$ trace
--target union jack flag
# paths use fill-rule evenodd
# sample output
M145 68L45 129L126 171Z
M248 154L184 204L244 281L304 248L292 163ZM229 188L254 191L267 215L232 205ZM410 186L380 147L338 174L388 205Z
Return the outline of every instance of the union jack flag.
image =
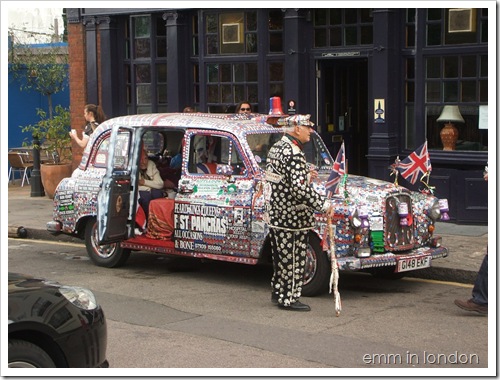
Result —
M337 193L339 183L341 178L345 173L345 154L344 143L343 141L332 168L331 173L325 186L328 196L332 196L332 195Z
M430 172L432 168L428 151L427 146L427 141L418 148L406 158L400 162L397 168L401 175L412 184L415 184L418 179L422 177L425 173Z

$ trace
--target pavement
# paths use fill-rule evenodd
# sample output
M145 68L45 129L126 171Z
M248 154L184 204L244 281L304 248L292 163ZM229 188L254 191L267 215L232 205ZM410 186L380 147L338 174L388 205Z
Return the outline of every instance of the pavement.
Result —
M432 262L432 267L411 272L407 276L472 284L476 277L483 258L487 251L488 239L488 226L480 225L464 225L445 222L437 222L435 234L443 237L442 244L449 249L449 257L436 260ZM46 231L46 223L52 219L53 205L53 200L46 196L31 196L31 186L26 184L22 188L19 179L8 184L8 217L9 237L13 236L22 227L27 231L25 239L38 239L84 243L80 239L61 234L56 236Z

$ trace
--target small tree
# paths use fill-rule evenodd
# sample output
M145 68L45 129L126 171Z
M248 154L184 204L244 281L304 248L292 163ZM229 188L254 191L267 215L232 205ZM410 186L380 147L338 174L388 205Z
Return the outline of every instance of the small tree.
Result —
M71 146L69 134L70 128L70 111L59 105L55 105L55 114L51 96L62 91L68 87L68 56L66 44L56 43L41 43L41 35L33 33L29 33L24 30L15 32L10 28L9 33L9 69L13 78L19 82L21 90L38 92L47 99L47 111L41 108L37 109L37 114L40 119L37 123L26 126L21 126L23 132L30 132L34 140L33 145L37 148L41 147L36 143L37 139L54 156L56 163L63 162L69 162L71 158ZM24 33L25 37L23 40L29 43L21 43L16 33ZM26 140L24 145L30 145Z
M40 36L36 34L23 31L27 36L25 39L30 43L21 43L13 29L9 29L9 70L12 74L14 79L19 81L21 90L32 90L41 94L47 98L49 119L52 117L53 108L52 101L52 96L68 87L68 59L67 46L59 43L40 43Z
M56 164L61 163L69 163L71 159L70 137L69 135L71 120L69 109L65 108L58 104L55 108L55 113L51 116L47 117L47 112L41 109L37 109L37 114L41 119L35 124L22 127L22 132L30 132L32 136L37 138L44 147L45 149L54 154L54 159ZM24 145L29 145L29 142L25 142ZM35 148L40 148L40 146L35 146Z

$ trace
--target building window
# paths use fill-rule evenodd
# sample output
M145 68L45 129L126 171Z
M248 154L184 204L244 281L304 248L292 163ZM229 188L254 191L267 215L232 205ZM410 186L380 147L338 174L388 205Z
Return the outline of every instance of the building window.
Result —
M234 105L243 100L247 100L252 104L254 112L257 112L258 102L258 68L257 63L215 63L207 64L206 79L207 77L207 105L210 112L234 112Z
M235 112L234 108L237 103L244 100L252 104L254 112L258 112L258 64L257 59L258 47L257 30L258 22L257 11L249 11L245 12L212 13L204 15L204 27L206 46L206 58L205 70L206 85L205 94L207 107L209 112ZM195 92L194 97L195 103L200 101L198 69L196 65L195 70ZM228 61L225 55L235 55L239 58ZM222 60L214 62L215 55L222 56Z
M283 52L283 12L280 10L270 10L268 16L268 20L269 42L269 52L274 53Z
M450 9L427 8L429 9L416 9L416 14L409 8L406 13L406 47L414 48L422 40L424 49L408 50L409 56L404 58L405 78L404 86L405 104L405 149L414 149L424 137L427 141L429 149L442 151L444 147L440 134L444 124L437 121L446 105L457 106L465 122L454 123L458 130L458 138L455 151L488 151L488 128L487 124L488 108L488 71L487 26L487 9L466 9L466 13L459 15L464 19L450 19ZM422 30L413 29L419 16L423 19L426 27ZM414 109L418 95L418 102L423 104L422 108ZM424 131L420 125L425 124Z
M195 64L194 63L192 72L193 74L193 79L194 103L199 105L200 101L200 79L199 64Z
M432 56L424 58L425 66L425 106L427 129L427 138L430 149L443 149L439 134L443 125L436 121L445 105L458 105L461 114L465 122L455 124L459 133L456 150L467 150L482 151L487 150L488 142L488 133L487 126L481 122L480 117L485 116L486 106L488 102L488 56L484 54L459 54L443 56Z
M154 112L167 112L167 43L165 22L160 15L141 15L139 16L130 16L129 21L125 26L125 66L124 71L125 75L127 110L128 114L138 114Z
M415 60L413 57L405 58L405 71L406 75L405 80L405 115L406 135L405 148L410 148L414 147L416 138L415 133L415 64Z
M406 15L405 32L406 30L405 37L405 47L414 47L415 45L415 33L416 13L416 9L412 8L408 8L410 9L406 9Z
M431 8L426 10L426 46L442 46L466 44L488 43L487 27L488 23L487 16L487 9L463 8L453 8L447 9Z
M269 62L269 93L271 97L276 96L283 98L284 94L284 62L281 61L277 62Z
M368 45L373 43L373 18L371 13L371 9L367 8L360 9L354 8L342 9L339 8L335 9L315 9L313 22L314 28L314 47L318 48L325 47L335 47L359 45Z
M233 54L248 54L257 53L257 15L255 11L249 12L239 12L215 14L209 14L205 15L206 55Z
M245 12L246 22L246 30L245 34L246 48L246 53L253 54L257 53L257 12Z
M199 54L199 35L198 20L198 16L199 15L195 14L192 17L192 55L194 56L198 56Z

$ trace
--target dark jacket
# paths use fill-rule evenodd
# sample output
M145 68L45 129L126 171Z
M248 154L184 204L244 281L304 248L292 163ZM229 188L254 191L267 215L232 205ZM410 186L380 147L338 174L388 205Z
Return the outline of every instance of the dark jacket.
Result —
M314 211L326 211L330 203L326 198L318 193L311 187L309 171L301 143L290 135L284 135L270 150L267 157L266 174L266 186L270 191L270 196L267 197L266 208L268 215L268 222L270 227L297 230L310 229L314 227Z

